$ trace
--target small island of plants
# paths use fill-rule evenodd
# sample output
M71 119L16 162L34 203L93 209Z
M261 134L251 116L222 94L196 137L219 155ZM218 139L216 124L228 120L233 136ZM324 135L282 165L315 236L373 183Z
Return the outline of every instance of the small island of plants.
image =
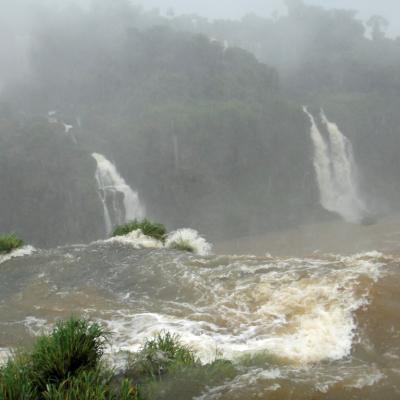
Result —
M23 246L25 244L24 243L16 234L12 233L10 234L4 234L0 235L0 255L10 253L10 252Z
M157 223L152 222L147 219L139 220L135 219L135 220L128 222L128 223L116 226L113 232L112 236L119 236L126 235L132 232L137 230L141 230L144 235L149 236L161 241L164 241L165 237L166 237L167 231L164 225Z
M199 237L198 233L191 229L182 229L168 233L164 225L162 224L153 222L147 219L139 220L136 219L129 222L115 227L112 236L114 237L127 235L132 232L140 230L142 234L157 240L161 242L165 247L174 250L195 253L197 247L193 244L193 240L200 240L202 244L206 243L204 239Z

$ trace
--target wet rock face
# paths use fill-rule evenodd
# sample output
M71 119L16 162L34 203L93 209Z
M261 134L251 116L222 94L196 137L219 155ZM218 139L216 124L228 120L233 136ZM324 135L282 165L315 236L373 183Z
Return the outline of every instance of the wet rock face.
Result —
M78 147L67 137L61 134L43 118L19 117L15 120L11 119L0 119L0 134L2 141L0 152L1 165L0 172L0 186L5 189L0 192L0 225L2 231L17 232L27 243L47 247L63 244L89 241L104 235L101 206L94 177L95 171L95 163L88 153Z

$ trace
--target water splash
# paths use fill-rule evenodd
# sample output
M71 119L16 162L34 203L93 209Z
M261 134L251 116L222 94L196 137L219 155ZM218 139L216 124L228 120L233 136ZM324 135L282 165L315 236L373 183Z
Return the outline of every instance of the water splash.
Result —
M22 257L30 255L37 250L32 246L28 245L12 251L9 253L4 255L0 255L0 264L1 264L13 258Z
M309 117L311 124L310 134L314 145L314 163L320 194L321 205L329 211L337 213L344 219L349 222L356 223L360 223L364 220L368 213L365 204L360 195L356 164L354 158L352 145L349 139L341 132L336 124L328 120L323 110L321 110L320 118L323 125L326 129L328 134L327 138L324 137L318 127L316 120L306 107L303 108L304 113Z
M143 218L145 215L145 207L140 201L138 193L131 188L120 175L114 165L102 155L94 152L91 156L97 161L96 179L99 191L99 195L103 205L105 225L107 235L111 232L113 226L138 218Z
M144 235L140 229L138 229L129 233L125 235L118 236L99 242L108 243L117 243L121 244L128 245L136 249L156 249L163 248L163 243L156 239L146 235Z
M105 240L98 241L94 243L117 243L130 246L136 249L159 249L163 248L168 249L172 249L176 248L176 245L183 244L193 249L193 253L201 256L210 255L213 246L205 240L196 230L188 228L183 228L170 233L168 235L165 241L165 244L161 241L148 236L144 235L140 229L131 232L125 235L118 236Z
M197 231L189 228L184 228L170 233L167 238L165 244L165 248L173 248L177 245L184 244L182 245L187 245L192 248L194 253L200 255L206 255L210 254L212 249L212 245L206 241L203 237L201 237Z

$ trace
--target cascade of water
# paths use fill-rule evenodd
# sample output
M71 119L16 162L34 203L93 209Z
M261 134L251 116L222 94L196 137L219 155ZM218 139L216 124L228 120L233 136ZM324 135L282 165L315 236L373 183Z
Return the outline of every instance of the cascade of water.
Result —
M131 188L120 175L114 165L102 155L97 153L91 154L97 163L97 168L95 177L98 185L99 195L103 205L105 225L107 234L111 232L113 226L123 223L136 218L143 218L145 214L145 208L140 201L138 193Z
M367 213L366 207L359 192L358 180L352 145L349 139L339 130L338 126L328 120L323 110L321 110L320 118L327 131L328 135L326 140L319 129L314 116L310 113L306 107L302 107L304 112L309 117L311 124L310 134L314 145L314 166L316 173L320 194L321 205L328 210L336 213L349 222L358 223L362 222Z

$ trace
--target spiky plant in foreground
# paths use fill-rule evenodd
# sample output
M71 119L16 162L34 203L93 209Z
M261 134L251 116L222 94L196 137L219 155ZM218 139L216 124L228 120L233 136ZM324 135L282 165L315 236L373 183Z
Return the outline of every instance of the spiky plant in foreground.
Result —
M50 336L43 336L38 338L31 354L32 376L32 380L35 386L39 391L43 391L48 384L59 384L68 378L77 375L83 371L88 371L97 367L103 354L108 335L99 324L90 322L84 319L72 318L65 322L58 322L55 328Z
M98 324L82 319L72 318L64 322L59 322L50 335L39 337L34 345L32 352L13 356L0 370L0 400L140 400L136 386L132 385L126 380L115 380L113 371L105 367L101 360L109 334Z

